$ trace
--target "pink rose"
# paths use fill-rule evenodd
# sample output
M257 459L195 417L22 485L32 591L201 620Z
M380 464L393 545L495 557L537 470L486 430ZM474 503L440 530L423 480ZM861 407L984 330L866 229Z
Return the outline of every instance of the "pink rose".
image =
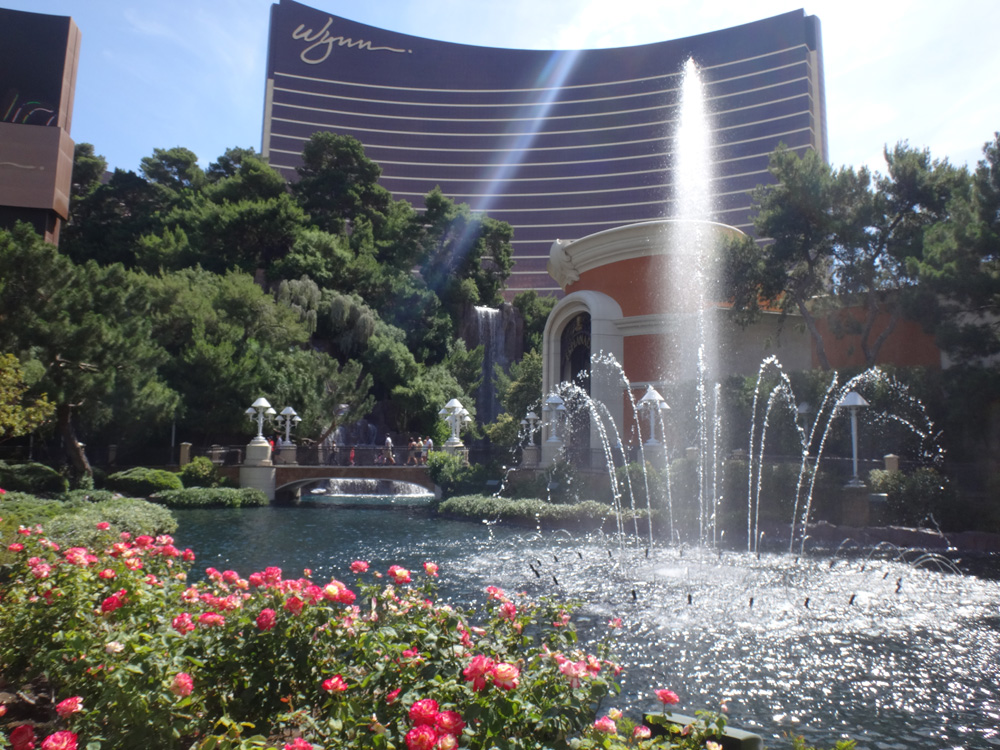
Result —
M42 750L77 750L77 735L69 731L60 731L52 734L45 738L41 746Z
M407 583L411 582L411 578L410 571L397 565L392 565L388 571L388 575L398 584Z
M293 740L293 742L285 744L283 750L313 750L313 745L300 737Z
M126 593L125 589L122 589L117 592L107 597L101 604L101 611L106 614L113 612L124 605L126 602Z
M466 725L461 716L456 711L441 711L437 717L437 726L440 731L452 735L460 735Z
M386 703L391 704L395 702L401 692L401 688L397 688L388 693L386 697Z
M518 687L519 677L519 669L515 665L508 663L499 663L495 665L492 673L494 684L498 687L504 690L510 690Z
M657 698L665 705L672 704L676 704L680 702L680 700L676 693L667 689L658 689L654 691Z
M294 615L300 614L304 606L303 600L293 595L285 602L284 609L290 612Z
M439 567L436 563L430 562L424 562L424 569L427 574L434 577L438 576Z
M502 619L511 621L515 620L517 613L517 609L513 602L506 601L499 607L499 617Z
M598 732L612 735L617 733L617 728L615 722L609 716L605 716L595 721L593 728Z
M96 528L99 530L108 530L110 527L110 523L105 521L96 523Z
M434 727L429 725L424 724L413 727L405 736L405 740L408 750L432 750L437 742L437 733Z
M184 612L174 618L173 617L172 625L174 629L182 635L193 631L196 627L189 613Z
M193 690L193 678L187 673L181 672L176 674L170 686L171 692L180 697L185 697L190 695Z
M265 569L262 575L264 583L273 584L277 583L281 580L282 572L281 568L271 566Z
M651 735L651 731L650 728L643 725L635 727L633 731L633 737L638 740L650 739Z
M416 726L425 725L436 726L438 718L438 703L433 699L423 699L414 702L409 711L409 718Z
M322 686L323 690L331 694L344 692L349 688L341 676L338 674L323 681Z
M276 624L276 611L270 608L265 608L260 613L256 619L256 625L259 630L264 631L270 631Z
M224 626L226 621L224 616L216 612L203 612L198 617L198 623L204 626L213 627L220 627Z
M483 655L476 655L470 662L463 671L463 675L467 681L472 681L472 686L475 691L482 691L486 686L488 677L492 672L495 666L495 662L491 659Z
M9 738L13 750L34 750L36 743L36 739L34 730L30 725L22 724L11 731Z
M575 688L580 687L582 680L588 676L588 671L585 662L581 661L575 662L564 660L559 663L559 671L569 679L570 687Z
M56 712L60 717L65 718L75 713L82 711L82 698L79 696L72 696L74 697L67 698L56 705Z
M357 560L350 563L350 569L352 573L358 574L366 572L369 568L369 564L367 561Z

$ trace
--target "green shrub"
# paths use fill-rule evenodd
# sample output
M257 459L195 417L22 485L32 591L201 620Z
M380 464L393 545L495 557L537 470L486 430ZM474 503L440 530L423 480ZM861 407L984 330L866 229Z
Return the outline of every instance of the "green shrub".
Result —
M122 497L122 495L109 490L94 490L76 489L63 494L61 499L68 500L78 500L90 503L96 503Z
M887 497L887 523L894 525L918 526L939 524L947 530L956 530L952 525L952 510L956 500L956 493L944 476L931 467L920 467L911 473L874 470L869 474L869 485L873 493L885 493Z
M275 747L296 736L286 747L392 748L437 746L437 734L449 737L440 747L530 749L542 747L610 748L609 737L593 728L596 707L619 691L619 666L610 660L611 627L582 644L573 621L574 604L519 595L512 598L493 586L475 609L465 613L438 599L437 566L427 562L422 573L393 566L386 572L355 568L356 582L282 578L278 567L255 572L244 579L234 572L209 571L207 580L192 585L186 578L193 556L160 541L134 539L111 551L115 538L107 530L89 561L85 549L71 555L54 551L41 534L25 535L0 589L0 669L12 695L41 674L54 700L77 697L80 709L57 720L80 746L106 750ZM704 748L706 735L695 726L685 750ZM569 681L562 664L569 662L577 670ZM261 736L242 737L250 728Z
M210 488L202 487L192 487L181 489L160 491L150 497L151 501L170 508L197 508L246 507L267 505L269 501L265 493L260 490L252 488L244 488L240 489L219 487Z
M133 536L172 533L177 528L176 520L167 509L139 499L116 497L91 502L71 494L65 499L40 498L26 493L7 492L0 503L0 537L8 541L16 536L17 529L22 526L32 528L41 525L56 543L63 547L91 546L98 537L96 524L106 520L111 526L109 532L116 536L122 532L130 532ZM4 544L0 549L0 563L10 558Z
M457 494L481 491L485 485L487 477L486 467L479 465L472 466L465 463L461 457L442 451L433 451L428 457L427 465L430 478L442 489L442 497L448 497Z
M502 497L479 495L468 495L449 498L438 505L438 513L478 520L502 520L528 526L576 523L591 526L602 524L613 516L613 509L609 505L590 500L572 504L564 503L551 503L536 499L511 499Z
M142 499L120 497L88 504L71 512L60 515L45 524L45 529L50 538L64 548L71 547L90 547L98 545L106 532L98 531L97 524L104 521L111 525L108 530L114 537L126 532L135 537L142 535L155 536L175 533L178 523L169 510Z
M151 469L143 467L137 467L109 475L106 482L107 488L125 495L137 497L148 497L157 492L167 490L182 489L183 485L181 479L176 473L159 469Z
M34 462L20 463L8 463L0 460L0 487L9 491L13 490L36 494L43 493L61 493L67 491L69 486L66 477L50 467L43 464Z
M30 527L39 524L46 525L57 516L79 510L88 503L77 499L65 501L39 497L26 493L8 491L0 501L0 531L5 539L9 539L20 526Z
M197 456L180 469L180 477L185 488L196 487L215 487L220 485L220 478L216 467L207 456Z

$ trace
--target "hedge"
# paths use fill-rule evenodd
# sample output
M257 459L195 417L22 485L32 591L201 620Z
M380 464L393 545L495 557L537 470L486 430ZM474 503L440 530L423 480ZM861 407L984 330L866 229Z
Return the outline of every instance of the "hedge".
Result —
M45 493L61 493L68 490L68 480L57 471L44 464L34 462L20 463L8 463L0 460L0 487L8 491L20 491L34 494Z
M157 492L168 490L180 489L184 486L181 479L175 472L159 469L153 469L142 467L134 467L134 468L112 474L107 477L106 484L107 488L129 496L142 497L148 497Z
M246 507L267 505L269 501L264 492L255 488L193 487L189 488L168 490L157 492L150 497L151 501L167 507L176 509L185 508L193 508Z

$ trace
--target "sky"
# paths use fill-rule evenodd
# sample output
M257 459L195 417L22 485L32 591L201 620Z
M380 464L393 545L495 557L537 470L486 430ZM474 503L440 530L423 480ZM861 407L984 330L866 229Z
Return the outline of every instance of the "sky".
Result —
M624 46L669 40L721 29L801 8L821 19L830 164L883 169L882 148L903 141L929 150L934 158L974 167L982 155L982 145L1000 131L1000 46L995 39L1000 23L1000 3L995 0L822 0L814 2L772 0L391 0L306 0L305 4L354 21L412 35L474 45L532 49L571 49ZM183 146L195 152L204 167L233 145L260 149L270 0L0 0L0 7L73 17L83 35L71 135L77 143L88 142L114 167L138 171L140 159L157 149Z

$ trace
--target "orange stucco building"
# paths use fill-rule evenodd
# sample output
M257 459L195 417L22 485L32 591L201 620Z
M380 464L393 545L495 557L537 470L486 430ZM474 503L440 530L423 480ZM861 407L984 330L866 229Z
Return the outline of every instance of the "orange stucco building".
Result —
M699 265L707 247L740 230L710 222L660 221L622 226L570 242L557 241L552 247L547 270L566 293L549 315L543 339L543 393L550 394L559 383L576 380L606 407L622 435L633 420L625 385L625 377L636 398L649 386L661 391L664 387L704 376L714 382L731 375L754 375L765 358L775 357L786 371L808 370L819 366L816 348L809 332L775 312L765 312L760 321L743 329L730 321L727 306L696 290ZM881 347L878 363L941 367L941 354L928 334L912 321L901 320ZM836 337L825 320L820 322L827 354L834 368L864 366L864 356L855 337ZM611 357L621 366L619 371L602 365ZM702 337L716 342L701 348ZM884 327L887 318L876 322Z

